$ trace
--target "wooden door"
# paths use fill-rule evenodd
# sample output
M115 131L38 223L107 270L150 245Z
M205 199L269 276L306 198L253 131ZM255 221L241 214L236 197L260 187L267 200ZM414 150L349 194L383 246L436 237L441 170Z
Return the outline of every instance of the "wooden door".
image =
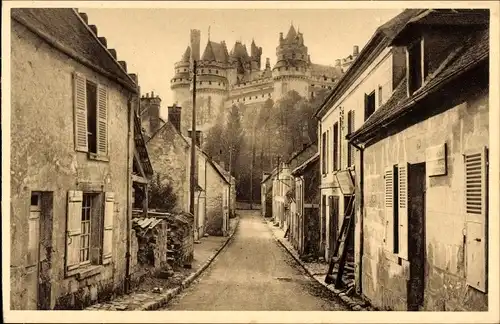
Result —
M424 292L425 242L425 197L426 179L425 162L419 164L409 165L408 180L408 199L409 203L408 218L408 257L410 264L410 270L408 286L408 310L414 311L418 310L423 306Z

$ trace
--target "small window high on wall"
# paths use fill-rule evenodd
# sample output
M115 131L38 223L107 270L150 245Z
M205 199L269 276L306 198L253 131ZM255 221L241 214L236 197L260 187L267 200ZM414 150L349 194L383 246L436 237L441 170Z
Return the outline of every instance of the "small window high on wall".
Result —
M422 39L407 47L407 64L408 94L411 95L422 86L424 79L426 75L426 70L425 65L423 61L423 41Z

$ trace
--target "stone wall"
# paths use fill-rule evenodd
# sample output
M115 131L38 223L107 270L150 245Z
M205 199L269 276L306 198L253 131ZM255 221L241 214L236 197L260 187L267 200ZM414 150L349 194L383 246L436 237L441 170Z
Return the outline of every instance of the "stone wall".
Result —
M126 229L127 216L128 178L127 152L128 148L128 102L129 92L93 71L55 50L18 23L12 21L11 56L12 79L11 116L11 250L10 270L11 284L11 309L27 309L30 285L26 273L27 257L29 203L32 191L52 192L51 221L51 233L50 248L58 253L50 253L50 308L80 308L95 301L123 291L126 262L125 258L127 234ZM65 276L66 224L68 190L84 190L90 186L103 191L112 191L115 195L112 263L99 266L85 276ZM73 72L79 72L108 87L108 97L109 161L90 161L86 153L75 152L74 126Z
M488 92L482 88L471 88L469 92L461 93L466 99L453 105L452 108L405 129L366 148L364 155L364 193L365 197L363 227L362 285L364 294L370 299L375 306L397 310L407 310L407 280L409 275L405 259L401 264L397 256L384 250L384 181L383 174L386 167L406 161L411 164L426 162L425 151L427 147L447 143L447 175L435 177L426 176L425 225L426 264L425 271L424 309L432 311L461 310L475 311L488 310L487 295L467 285L466 280L464 251L465 247L463 232L465 227L464 153L470 150L479 150L488 144L489 115Z
M177 198L176 212L184 211L188 209L189 191L188 192L189 184L189 145L181 136L170 122L167 122L147 144L147 147L151 163L156 174L160 175L160 181L165 184L170 183Z
M207 180L206 181L206 233L215 236L223 236L223 218L224 214L223 209L223 194L228 185L221 177L219 173L214 168L214 167L207 162L206 171Z

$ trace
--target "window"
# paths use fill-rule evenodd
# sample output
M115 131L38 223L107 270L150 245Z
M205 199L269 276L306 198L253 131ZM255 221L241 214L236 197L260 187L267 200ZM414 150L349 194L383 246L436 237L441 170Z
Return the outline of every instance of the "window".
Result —
M201 73L204 73L204 69L203 70L202 68Z
M466 281L469 286L486 293L487 291L487 257L488 253L486 243L488 235L487 221L488 219L488 208L487 204L488 200L488 175L487 170L488 166L488 162L487 147L469 154L465 154L464 163L465 183L466 235Z
M354 115L355 112L356 111L352 110L348 112L347 120L348 118L347 126L348 130L347 131L348 134L351 134L354 130L354 120L355 122ZM348 168L354 164L354 151L355 153L354 147L350 144L348 144L347 163Z
M382 86L379 86L378 89L378 105L379 107L382 106L383 98L383 91Z
M408 92L410 96L412 94L422 86L425 77L426 72L423 65L423 54L422 56L423 48L423 40L420 40L407 47L407 58L408 66L407 70L408 76Z
M208 69L208 73L211 73L211 69Z
M213 84L211 83L213 82L209 81L209 85Z
M216 72L217 75L219 73L217 69Z
M74 102L75 130L75 151L88 152L90 158L106 158L108 154L108 140L107 117L108 113L107 90L104 86L92 82L88 80L81 74L75 72L74 77L74 94L75 98Z
M364 119L365 121L372 115L375 110L375 91L374 91L368 95L366 94L365 93L365 98L364 107L365 115Z
M112 259L112 247L113 243L112 239L114 208L114 194L110 192L101 193L97 192L69 191L68 196L67 230L66 253L66 272L70 275L77 270L89 265L97 265L110 263Z
M326 154L327 150L326 137L326 133L325 131L322 135L322 174L326 174L327 173L326 168Z
M339 158L338 160L339 152L338 148L339 136L339 126L338 122L336 122L333 127L333 170L335 171L339 170Z

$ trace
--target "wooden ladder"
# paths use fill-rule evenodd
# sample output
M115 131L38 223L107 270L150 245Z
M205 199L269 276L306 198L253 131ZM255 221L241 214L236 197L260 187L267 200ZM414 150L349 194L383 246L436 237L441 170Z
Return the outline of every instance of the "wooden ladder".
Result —
M354 198L352 197L349 201L347 210L348 212L344 216L340 232L336 242L336 244L333 255L330 259L330 263L329 267L328 272L325 279L325 283L330 284L335 283L335 288L340 289L342 286L342 278L346 263L346 259L347 253L346 244L351 240L352 232L352 227L354 224L353 220L354 216L353 210L354 206ZM335 269L337 274L334 277Z

